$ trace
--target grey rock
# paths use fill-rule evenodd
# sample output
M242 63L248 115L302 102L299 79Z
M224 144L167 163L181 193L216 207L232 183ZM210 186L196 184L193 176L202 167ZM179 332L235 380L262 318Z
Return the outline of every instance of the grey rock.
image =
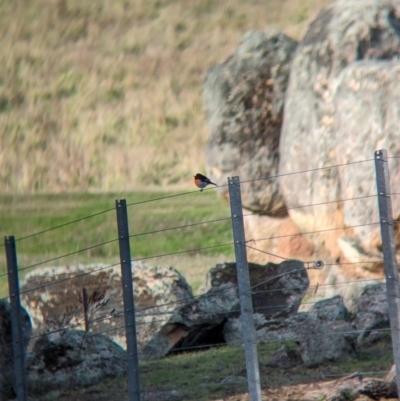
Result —
M309 285L309 280L307 272L302 262L294 260L286 260L279 264L269 263L262 265L253 263L249 263L249 267L250 283L252 287L252 297L253 309L255 313L261 313L267 318L275 316L287 316L297 311ZM206 277L206 288L219 288L221 285L229 282L237 285L237 272L235 263L219 264L209 270Z
M367 285L356 303L356 314L352 322L360 332L359 337L359 341L374 340L372 339L377 335L372 333L378 329L386 329L390 328L389 310L386 295L386 283Z
M357 336L352 325L345 321L337 322L323 321L319 319L309 319L307 324L298 325L297 340L300 344L300 351L303 362L308 366L312 366L319 365L326 361L336 360L344 356L354 355L357 348L356 342Z
M400 113L400 60L392 61L381 61L365 60L353 63L343 70L338 77L336 82L334 130L336 134L336 142L337 162L342 163L365 159L372 159L375 150L386 148L389 156L400 156L400 150L398 124ZM376 260L381 260L381 238L379 225L368 225L368 223L380 221L374 195L376 191L375 176L375 167L373 162L367 162L347 168L339 168L340 195L344 200L355 197L362 198L355 201L342 203L344 223L349 226L360 226L353 229L353 238L359 243L352 250L359 249L359 257L350 257L351 261L366 261L366 269L372 272L382 270L383 264L369 262ZM392 189L400 186L400 159L389 159L389 167ZM392 195L393 218L397 219L400 215L400 198Z
M236 316L234 316L227 319L223 326L222 332L224 340L227 344L237 346L243 344L242 322L240 318ZM257 341L263 341L267 342L271 339L263 337L264 332L263 328L267 323L265 316L259 313L254 313L253 318L257 336ZM281 335L283 336L276 341L294 340L293 332L285 330L281 330L277 337L272 335L272 338L277 339Z
M342 297L339 295L332 298L324 300L319 301L314 304L310 310L310 314L315 315L318 319L332 322L344 320L344 321L349 320L350 314L345 305Z
M287 368L302 363L300 352L298 350L290 348L286 346L282 346L277 350L274 353L271 359L267 365L272 367Z
M96 291L104 292L105 299L109 301L104 308L99 308L92 305L90 309L90 330L98 332L108 332L109 337L126 348L123 314L123 303L120 266L111 267L97 264L84 266L84 265L40 268L28 273L21 284L22 290L21 300L31 315L36 329L43 331L49 328L49 322L63 316L66 312L66 307L77 310L69 324L69 328L83 328L83 307L79 299L82 295L82 288L86 287L89 295ZM192 290L182 275L176 270L171 267L153 266L143 263L133 263L133 279L137 325L137 337L139 350L143 348L147 342L173 314L173 310L184 300L189 300L193 298Z
M210 178L219 184L225 184L227 176L239 175L243 180L273 176L278 173L279 153L279 141L286 88L290 69L290 65L297 43L279 31L274 30L266 32L248 32L233 55L222 64L211 68L208 72L204 84L204 100L210 132L206 153L206 166ZM245 207L254 210L267 212L273 215L285 213L275 211L285 206L279 190L278 182L272 179L249 182L242 186L242 202ZM227 194L227 186L217 189L222 194Z
M153 338L148 343L143 350L143 358L150 359L160 357L172 352L176 352L190 348L211 346L229 341L229 334L225 334L225 324L230 317L240 315L236 267L235 263L218 264L207 273L206 293L176 310L174 314ZM266 317L277 317L288 316L296 312L307 289L309 282L307 272L302 261L289 260L278 264L269 263L265 265L249 264L252 299L255 316L260 315L263 322Z
M303 363L309 366L318 365L326 361L335 360L345 355L350 355L354 353L356 349L357 334L351 324L345 321L332 321L319 319L315 313L303 312L299 312L284 319L274 319L266 320L262 315L255 319L255 326L257 337L257 342L297 341L300 347L300 353ZM242 328L241 323L238 318L231 318L224 324L224 337L227 343L236 345L242 343Z
M72 386L84 387L94 384L106 378L126 375L126 351L106 336L97 334L95 335L78 330L65 330L60 332L47 334L40 336L33 345L28 361L28 379L30 392L36 396L46 394L51 391L67 391Z
M352 161L371 159L376 146L384 145L390 149L392 143L398 141L398 133L386 124L398 118L388 115L398 109L398 89L394 79L388 79L395 87L389 101L394 101L395 105L387 103L384 93L389 91L385 85L381 91L382 78L376 82L373 98L365 92L354 94L355 103L346 102L341 105L344 87L340 82L345 79L339 75L347 68L351 68L360 60L374 60L376 68L385 67L383 60L397 60L400 54L400 37L398 28L400 21L400 2L393 0L376 1L372 0L337 0L322 10L311 24L305 36L299 45L292 62L289 83L285 102L284 117L280 145L280 159L281 189L291 217L302 231L313 231L339 227L352 224L351 214L360 225L359 214L365 213L371 223L371 199L366 211L361 211L368 201L357 203L358 213L354 212L353 206L339 205L335 201L361 195L371 195L371 188L375 188L372 163L350 165L345 168L329 168L311 171L306 174L284 175L290 173L321 168ZM370 234L368 227L355 230L364 248L369 251L363 244ZM317 247L324 247L324 236L319 234L309 237ZM346 126L345 132L340 131L352 119L351 129ZM319 204L318 207L302 207L311 204ZM400 211L396 207L395 217ZM366 85L372 84L372 79ZM363 134L368 129L368 135Z
M226 283L217 289L213 288L205 294L177 310L174 314L153 338L144 347L142 356L146 359L151 359L161 357L166 355L172 351L194 347L212 345L223 342L221 326L224 322L232 313L238 314L238 298L237 287L231 283Z
M389 330L388 329L384 331L382 330L373 330L368 333L366 343L371 345L379 342L390 336Z

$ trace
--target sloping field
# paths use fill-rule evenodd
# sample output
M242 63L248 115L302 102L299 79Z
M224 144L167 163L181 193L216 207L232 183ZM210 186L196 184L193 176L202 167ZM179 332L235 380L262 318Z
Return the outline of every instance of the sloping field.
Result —
M223 0L219 1L135 0L53 0L28 0L24 1L0 0L0 188L2 192L53 192L77 190L131 190L138 187L186 185L194 172L203 170L204 145L208 134L201 94L204 74L211 65L223 62L233 51L246 31L278 28L296 38L301 38L310 20L329 0Z

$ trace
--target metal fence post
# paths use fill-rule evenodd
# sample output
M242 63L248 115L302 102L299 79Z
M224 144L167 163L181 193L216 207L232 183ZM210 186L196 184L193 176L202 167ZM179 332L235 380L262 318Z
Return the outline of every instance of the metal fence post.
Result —
M129 401L140 401L140 396L139 373L135 316L131 258L128 220L126 200L116 200L116 205L119 245L121 267L123 298L127 349L127 368Z
M12 335L13 357L15 380L15 390L18 401L27 401L26 361L21 321L21 309L18 272L15 240L14 236L5 237L5 244L9 291L9 295L11 307L11 329Z
M375 152L375 164L379 211L383 254L386 283L387 300L389 308L389 312L393 350L396 369L397 387L400 392L400 296L398 265L396 259L396 250L392 210L387 151L384 149Z
M229 177L228 180L232 224L236 261L239 294L244 343L250 401L261 401L261 389L258 358L256 343L256 336L254 324L252 298L251 293L250 280L245 241L245 233L244 229L240 183L239 177Z

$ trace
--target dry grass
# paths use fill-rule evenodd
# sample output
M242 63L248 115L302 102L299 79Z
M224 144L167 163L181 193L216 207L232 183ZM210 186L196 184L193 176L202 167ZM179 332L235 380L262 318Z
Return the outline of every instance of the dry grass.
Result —
M124 190L151 185L180 185L190 181L193 173L204 169L203 150L208 134L201 94L205 72L211 65L223 62L233 51L246 31L279 28L293 37L300 38L310 19L331 0L220 0L185 1L169 0L0 0L0 187L3 192L67 191L76 190Z

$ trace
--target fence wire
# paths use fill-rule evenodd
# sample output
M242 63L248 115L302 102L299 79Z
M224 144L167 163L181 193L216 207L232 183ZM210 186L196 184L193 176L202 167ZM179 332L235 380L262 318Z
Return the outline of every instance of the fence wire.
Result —
M163 328L168 324L177 324L179 313L197 302L206 300L217 301L224 293L233 289L239 293L237 282L228 288L215 289L212 293L206 291L200 294L154 305L134 307L139 329L156 324ZM344 230L379 225L381 222L370 222L292 234L247 239L243 246L254 251L283 260L288 260L287 257L257 247L258 242ZM133 242L140 237L149 237L150 242L153 235L162 234L174 235L176 230L195 229L203 225L209 225L209 235L213 235L213 228L224 222L231 220L233 216L224 216L217 218L167 227L130 234L129 238ZM43 283L28 289L21 288L20 295L25 296L42 289L45 299L51 286L62 284L68 286L70 282L118 266L121 262L117 262L79 272L63 278L46 279ZM124 312L122 304L120 310L114 310L107 315L107 311L102 311L102 315L94 314L89 321L90 329L84 335L86 339L95 336L112 336L125 328L125 323L97 331L93 325L109 322L123 322ZM301 307L310 310L321 300L316 297L319 290L345 286L384 282L385 277L381 276L376 278L349 280L332 284L326 283L309 286L301 297L310 296L315 299L302 301ZM163 252L141 257L133 257L131 263L153 259L161 259L176 255L197 254L206 251L229 247L233 249L234 241L186 249L183 244L181 249L173 252ZM22 272L51 263L117 242L120 238L113 238L50 257L41 261L29 264L18 269ZM79 319L72 323L59 324L58 329L50 329L44 321L42 326L29 337L29 343L34 343L45 336L64 333L66 330L84 328L83 306L75 311ZM47 228L37 232L16 238L16 243L21 244L31 238L43 238L44 235L105 214L115 210L111 208ZM339 204L377 198L377 194L368 195L276 209L271 213L286 212L296 209L322 206L330 204ZM168 355L204 350L213 347L240 347L243 342L217 342L185 347L173 347L169 350ZM312 172L360 164L375 161L372 159L365 160L267 177L240 180L244 184L259 181L278 179L285 176ZM305 270L299 269L252 283L248 293L254 296L278 293L281 288L259 289L261 285L278 279L282 276ZM354 330L338 331L330 331L315 334L315 341L320 337L335 335L351 335L358 336L363 333L372 332L390 333L390 327L367 329L358 329L354 326ZM176 197L199 195L197 190L129 203L126 206L136 212L144 204L171 200ZM223 316L227 319L240 316L240 308L236 307L228 311L212 312L197 312L197 319L206 321L210 316ZM323 260L324 267L339 266L365 265L378 263L383 265L383 260L359 262L340 262L327 260ZM288 305L282 304L259 306L253 308L254 313L266 312L270 309L283 308ZM359 295L342 297L344 303L353 303L361 299ZM243 212L243 218L247 219L267 213L255 213ZM385 370L360 372L364 375L373 374L386 374ZM383 292L368 296L363 294L363 300L387 294ZM311 267L315 261L303 261L305 268ZM26 355L32 358L35 354L35 349L30 349ZM12 365L12 357L3 359L3 363ZM3 342L3 347L8 348L12 347L12 342ZM343 377L344 375L328 374L324 377ZM298 286L285 288L286 291L298 290ZM65 375L67 371L61 370L54 375ZM269 343L282 344L281 340L267 342ZM8 272L0 274L0 278L8 276ZM390 194L396 196L400 193L394 191ZM217 188L229 186L228 185L218 185ZM148 322L145 318L156 318ZM51 350L50 346L41 351ZM7 296L0 301L9 300ZM258 340L255 345L262 346ZM399 219L393 222L400 223Z

